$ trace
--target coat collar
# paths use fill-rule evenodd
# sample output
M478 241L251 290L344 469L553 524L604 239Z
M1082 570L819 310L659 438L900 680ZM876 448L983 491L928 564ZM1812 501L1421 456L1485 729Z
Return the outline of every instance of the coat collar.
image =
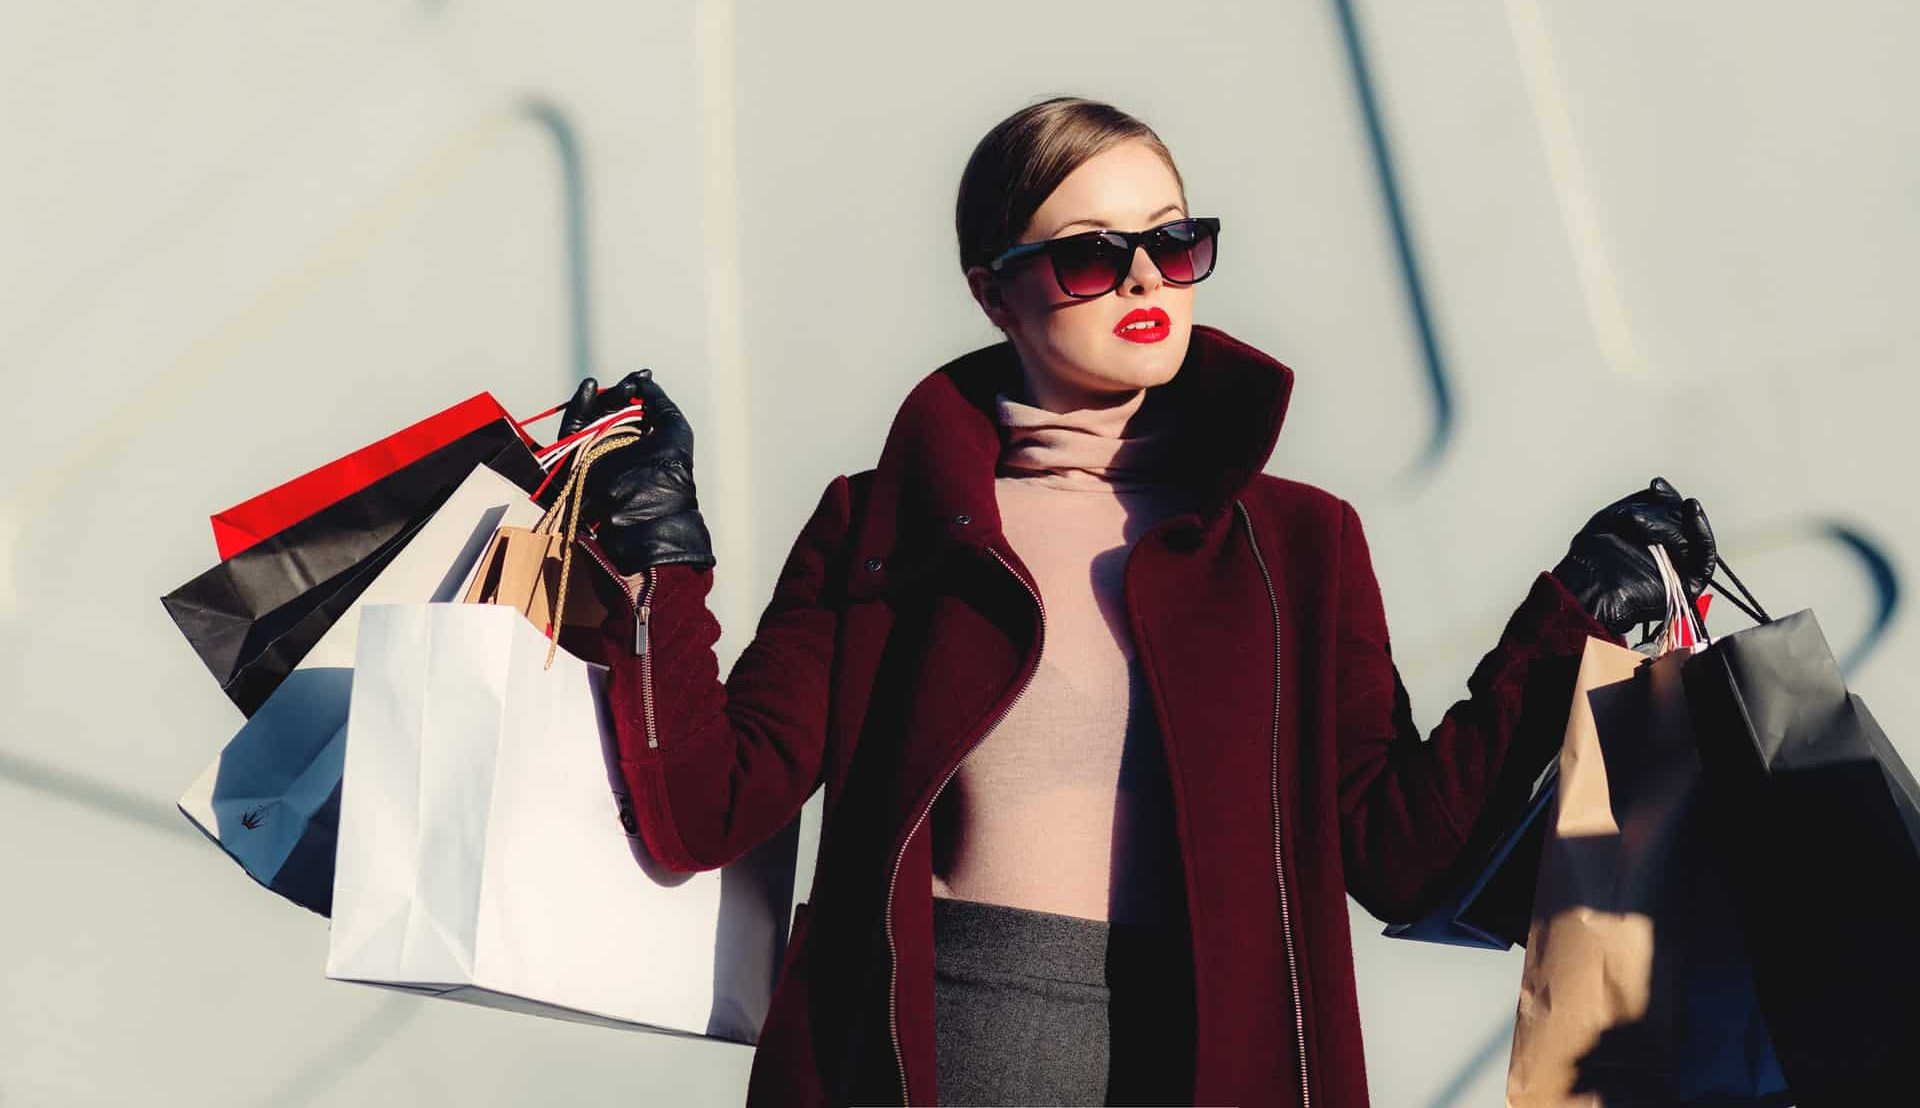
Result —
M955 544L979 548L999 544L1002 529L993 482L1004 439L995 414L995 395L1019 388L1019 363L1010 343L1002 342L960 356L927 376L911 391L896 414L875 470L871 513L855 537L855 555L870 571L856 575L870 588L898 576L892 563L925 563L938 548ZM1198 511L1179 518L1173 526L1205 527L1222 515L1271 456L1287 410L1294 374L1287 366L1216 328L1195 324L1186 358L1177 374L1148 401L1171 406L1182 429L1180 477L1197 492Z

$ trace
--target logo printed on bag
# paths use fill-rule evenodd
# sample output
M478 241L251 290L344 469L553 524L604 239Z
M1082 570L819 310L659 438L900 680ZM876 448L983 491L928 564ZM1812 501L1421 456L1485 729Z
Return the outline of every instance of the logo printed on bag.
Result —
M243 813L240 820L242 827L248 830L258 829L266 820L266 809L262 807L255 807Z

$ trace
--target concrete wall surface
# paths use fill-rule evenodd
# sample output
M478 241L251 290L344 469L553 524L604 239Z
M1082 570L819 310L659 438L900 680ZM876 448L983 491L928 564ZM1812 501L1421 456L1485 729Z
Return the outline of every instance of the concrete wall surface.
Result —
M523 413L557 403L580 377L651 366L699 430L700 495L717 542L722 664L743 648L794 533L831 477L871 466L898 401L927 370L998 337L967 296L952 245L953 188L974 141L1009 111L1054 93L1106 98L1154 125L1179 159L1195 210L1224 220L1220 270L1198 293L1198 315L1294 366L1297 398L1271 469L1351 499L1367 523L1401 667L1422 725L1436 723L1529 585L1592 511L1661 473L1706 504L1728 560L1775 611L1814 607L1860 692L1910 758L1920 758L1919 643L1901 591L1920 546L1912 499L1920 279L1912 52L1920 8L1887 2L1550 5L1537 0L1142 4L652 2L22 2L0 8L0 492L0 1105L739 1104L751 1051L389 994L323 979L325 924L255 887L181 820L172 803L240 723L155 599L213 563L208 514L483 388ZM1386 941L1353 909L1373 1103L1389 1108L1500 1104L1521 957Z

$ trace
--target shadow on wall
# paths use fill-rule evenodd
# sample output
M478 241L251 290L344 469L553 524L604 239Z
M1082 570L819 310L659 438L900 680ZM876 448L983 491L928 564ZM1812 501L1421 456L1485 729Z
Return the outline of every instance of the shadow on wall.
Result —
M522 102L521 111L544 128L553 142L561 174L566 261L568 310L572 377L568 385L590 375L593 365L590 279L586 175L576 126L561 107L541 97L530 97Z

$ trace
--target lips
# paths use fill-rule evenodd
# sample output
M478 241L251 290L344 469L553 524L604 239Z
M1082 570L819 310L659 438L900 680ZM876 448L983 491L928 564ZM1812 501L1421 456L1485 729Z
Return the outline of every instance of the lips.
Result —
M1113 331L1119 338L1138 343L1152 343L1164 340L1170 333L1170 318L1164 310L1156 307L1133 310L1121 319Z

